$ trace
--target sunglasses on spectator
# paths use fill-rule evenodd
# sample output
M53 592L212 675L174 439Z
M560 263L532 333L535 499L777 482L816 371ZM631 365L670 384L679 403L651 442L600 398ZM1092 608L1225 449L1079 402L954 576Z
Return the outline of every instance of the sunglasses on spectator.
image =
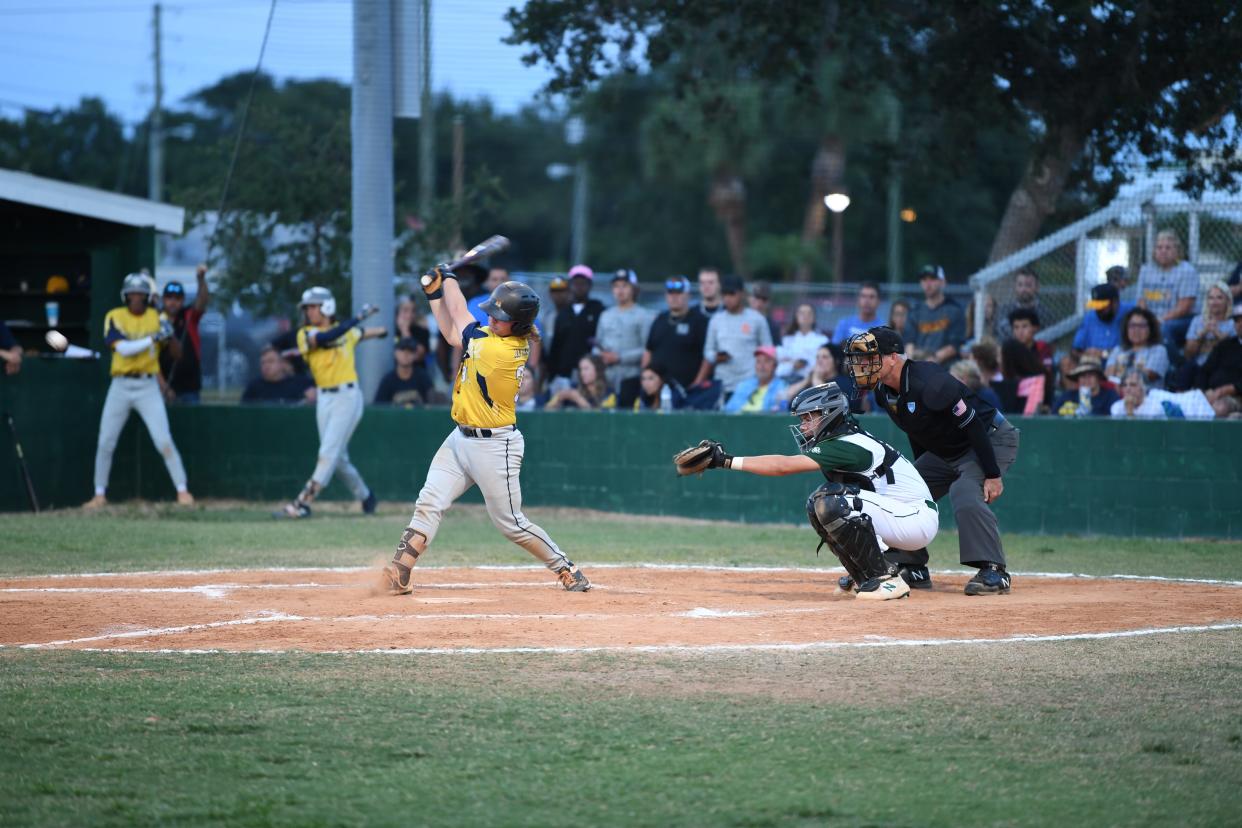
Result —
M665 288L667 292L686 292L687 288L687 284L684 280L678 279L671 279L665 281Z
M1128 327L1150 327L1146 321L1139 320L1128 322Z

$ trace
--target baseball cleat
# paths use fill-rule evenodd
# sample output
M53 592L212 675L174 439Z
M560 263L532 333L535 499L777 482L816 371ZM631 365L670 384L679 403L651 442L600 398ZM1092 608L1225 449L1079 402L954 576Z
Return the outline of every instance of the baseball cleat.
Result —
M367 497L361 502L362 506L362 510L364 514L371 515L375 513L377 508L378 502L376 497L373 491L369 491Z
M412 569L397 562L393 562L384 567L383 574L387 590L393 595L404 595L413 593L412 576Z
M177 504L181 506L192 506L196 503L194 497L187 491L177 492Z
M921 589L926 590L932 588L929 569L925 566L899 565L898 575L913 589Z
M859 587L857 598L861 600L895 600L908 596L910 592L910 587L903 579L896 575L871 578Z
M309 506L305 504L294 502L290 502L280 509L273 512L272 515L275 518L281 518L296 519L307 518L311 516L311 510Z
M980 568L979 572L966 583L964 591L966 595L1009 594L1011 587L1011 577L1003 567L993 563L989 563Z
M92 510L101 508L107 505L107 501L105 495L95 495L81 507L84 509Z
M556 571L559 580L566 591L575 592L585 592L591 589L592 585L585 575L580 571L576 565L571 564L561 569Z

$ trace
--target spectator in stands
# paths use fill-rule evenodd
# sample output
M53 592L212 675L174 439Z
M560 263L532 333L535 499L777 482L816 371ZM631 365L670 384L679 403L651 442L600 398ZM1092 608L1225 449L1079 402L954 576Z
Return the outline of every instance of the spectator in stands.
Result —
M1110 283L1102 283L1094 286L1083 317L1074 338L1071 350L1077 356L1092 356L1102 361L1106 360L1120 344L1122 335L1121 318L1133 305L1121 303L1117 287Z
M773 319L770 312L771 286L770 282L761 280L752 283L748 299L749 306L760 314L767 320L771 337L774 345L780 345L782 336L779 324Z
M754 371L752 375L740 381L730 395L724 408L727 413L758 413L786 411L788 404L783 395L786 385L784 380L776 376L777 360L777 349L770 344L757 347L754 352Z
M1230 317L1232 297L1229 287L1225 282L1221 281L1211 285L1206 293L1203 312L1195 317L1188 331L1184 351L1185 356L1197 366L1203 365L1216 345L1233 336L1233 324Z
M1003 343L1001 349L1001 361L1003 373L1006 379L1018 382L1018 396L1028 401L1023 407L1023 414L1033 414L1038 406L1051 400L1053 388L1052 350L1048 343L1035 339L1041 327L1038 315L1030 308L1018 308L1010 312L1008 321L1013 335ZM1042 383L1029 381L1033 377L1042 377Z
M1215 416L1215 411L1203 392L1197 389L1182 393L1173 393L1147 385L1144 372L1136 369L1130 369L1124 374L1121 385L1122 397L1111 406L1110 415L1114 418L1177 419L1209 419Z
M481 310L481 306L491 295L494 289L509 279L509 271L502 267L492 267L484 275L480 267L479 272L482 277L479 293L467 302L467 309L481 326L488 324L488 314Z
M566 407L587 410L616 408L616 396L608 386L605 377L605 367L599 356L588 354L580 358L577 370L577 381L573 386L555 391L544 407L548 410L556 410Z
M695 307L690 306L690 282L685 276L673 276L665 280L665 295L667 310L657 315L650 329L643 357L643 366L654 364L661 366L663 375L684 389L693 384L701 365L708 324L708 319Z
M816 354L816 358L811 370L802 378L789 384L782 395L786 402L791 400L804 389L824 384L828 382L835 382L850 401L851 412L857 414L866 413L870 408L871 395L855 395L856 383L849 373L840 373L839 367L843 364L838 346L830 343L820 346Z
M1200 288L1199 277L1195 267L1182 258L1183 253L1180 238L1171 230L1162 230L1157 234L1152 261L1141 268L1138 282L1139 306L1154 313L1164 331L1165 343L1171 351L1180 351L1195 312L1196 301Z
M1165 345L1160 341L1160 324L1153 311L1135 306L1122 317L1121 328L1122 332L1121 348L1113 350L1105 366L1106 374L1113 378L1122 377L1127 370L1142 370L1148 387L1162 388L1164 383L1164 377L1170 365Z
M1038 294L1040 287L1039 277L1032 269L1024 268L1016 273L1014 285L1014 299L1000 308L995 322L997 338L1002 342L1012 336L1012 331L1009 316L1015 309L1025 309L1033 311L1041 320L1046 315L1041 307Z
M0 320L0 361L4 362L6 375L14 375L20 372L23 355L23 350L3 320Z
M1198 370L1197 387L1205 392L1208 399L1214 406L1221 402L1222 408L1218 409L1218 413L1229 404L1226 398L1239 397L1242 393L1242 302L1233 307L1232 316L1234 335L1228 339L1219 342L1212 350L1204 364Z
M185 303L185 287L178 281L169 281L163 291L163 315L173 327L174 335L169 347L160 350L160 369L172 401L189 404L199 403L201 390L201 343L199 326L210 297L206 279L207 265L200 264L196 270L197 293L193 304L187 307Z
M723 307L721 289L722 283L720 269L714 266L704 266L699 269L697 279L701 300L698 310L709 319Z
M1114 287L1119 295L1124 301L1126 292L1130 286L1131 282L1128 270L1125 266L1116 265L1107 269L1105 273L1106 282Z
M410 297L403 297L398 303L395 314L394 327L394 345L405 339L412 339L421 345L424 361L429 355L431 342L429 330L425 323L419 316L416 303Z
M860 286L856 302L856 313L840 319L833 330L832 341L841 346L849 337L862 333L880 324L877 317L880 300L880 290L878 285L873 282L863 282ZM906 304L905 309L908 318L909 308ZM902 328L893 328L901 334Z
M606 380L610 388L616 392L620 409L629 410L638 396L642 358L654 317L652 312L636 303L639 288L638 278L633 270L623 269L615 272L611 281L611 289L615 302L614 306L603 311L599 319L593 353L600 356L606 367Z
M590 353L595 341L599 318L605 309L601 301L590 297L594 274L590 267L579 264L569 270L570 300L566 308L558 311L549 356L550 392L572 387L572 377L582 358ZM601 370L600 382L604 381Z
M766 320L746 305L742 279L731 275L722 280L723 311L712 317L708 326L701 366L690 391L703 390L714 375L726 400L741 381L754 375L753 355L758 348L772 344Z
M382 377L377 390L374 402L381 405L393 405L407 408L420 407L429 403L432 391L432 382L424 363L426 348L412 337L403 339L398 342L394 351L395 368Z
M663 412L681 409L685 406L686 398L685 393L679 383L667 376L660 365L652 364L643 368L640 379L641 391L633 406L634 411L645 412L654 411Z
M538 386L533 371L527 370L522 373L518 394L515 404L515 411L530 411L539 409L543 402L538 393Z
M827 336L818 330L817 316L814 306L808 302L802 302L795 306L794 315L784 333L781 346L776 349L778 357L777 375L788 381L792 381L805 375L814 363L818 348L829 341Z
M1231 296L1231 305L1236 303L1242 301L1242 262L1239 262L1235 267L1226 282L1230 290Z
M947 365L958 357L960 348L966 337L964 311L958 303L945 294L946 278L942 267L927 264L918 274L925 301L911 308L910 321L914 328L914 346L916 359L928 359Z
M549 296L551 301L546 305L541 304L541 311L539 319L542 333L542 347L545 353L550 353L555 333L556 321L558 314L570 305L569 283L567 279L559 276L552 279L549 283Z
M1006 379L1001 369L1001 347L991 338L985 337L974 344L971 350L970 357L979 370L984 383L1000 400L1002 404L1000 410L1005 413L1021 412L1022 407L1017 398L1017 382Z
M308 374L296 374L274 345L269 344L262 350L260 358L260 377L250 381L245 389L240 401L245 404L258 403L314 404L316 398L316 388L313 380Z
M891 304L888 326L899 333L906 348L907 356L913 353L913 345L915 334L910 318L911 304L903 299L896 299Z
M1102 363L1098 357L1089 355L1083 357L1070 374L1077 383L1077 389L1073 391L1066 390L1059 393L1052 405L1052 413L1064 417L1110 416L1112 405L1119 400L1119 394L1110 386L1105 384L1106 380Z
M979 397L998 411L1002 410L1001 400L994 390L985 382L977 364L972 360L963 359L956 362L949 369L950 374L976 393Z

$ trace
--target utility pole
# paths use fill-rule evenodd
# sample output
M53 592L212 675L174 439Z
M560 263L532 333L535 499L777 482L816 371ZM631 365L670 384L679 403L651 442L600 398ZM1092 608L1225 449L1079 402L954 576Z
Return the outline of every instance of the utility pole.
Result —
M452 123L452 195L454 215L453 247L457 248L462 246L462 226L464 219L464 179L465 173L464 150L464 118L459 114L454 116Z
M157 3L153 6L154 64L154 106L150 117L148 146L149 152L149 170L148 199L158 202L162 200L163 160L162 100L163 93L162 74L161 23L161 5Z
M895 93L890 92L888 103L888 125L887 135L893 155L889 162L887 193L887 234L887 275L889 286L894 289L902 280L901 271L901 224L900 213L901 209L902 175L900 164L896 159L898 143L900 139L901 105Z
M422 83L419 132L419 211L424 222L430 221L435 189L434 126L434 107L432 99L431 70L431 26L432 0L422 0L422 45L420 58L422 62Z

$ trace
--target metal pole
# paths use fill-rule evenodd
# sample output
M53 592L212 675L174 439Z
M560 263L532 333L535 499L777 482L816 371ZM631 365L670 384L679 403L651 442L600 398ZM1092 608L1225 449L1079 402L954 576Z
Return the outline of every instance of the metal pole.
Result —
M434 123L434 107L432 98L431 73L431 47L432 5L431 0L423 0L422 31L422 45L420 59L422 63L422 78L421 107L419 126L419 211L424 222L428 221L431 214L435 190L434 148L435 144Z
M454 221L453 244L454 248L460 248L462 244L462 229L464 205L464 121L461 115L455 115L452 124L452 195L454 211Z
M900 218L902 182L901 168L895 160L890 160L887 193L887 277L890 287L894 287L901 282L901 222ZM900 137L901 106L895 95L890 94L889 102L890 112L888 127L888 138L894 152Z
M571 264L583 263L586 255L587 237L587 206L589 194L588 171L587 165L585 160L580 159L575 165L574 180L574 189L571 225L571 250L570 254Z
M392 16L390 0L355 0L353 7L353 80L351 98L352 182L351 191L352 219L352 305L354 312L367 302L379 306L380 313L370 324L391 328L394 317L393 198L393 54L389 27ZM365 400L371 400L382 376L391 368L393 350L391 338L362 345L357 352L356 362Z
M153 201L162 201L163 155L162 105L163 86L162 82L161 5L157 3L153 6L154 66L154 105L151 116L149 131L149 171L148 198Z
M840 284L844 281L843 266L843 211L833 211L833 231L832 235L833 257L833 279L835 283Z

